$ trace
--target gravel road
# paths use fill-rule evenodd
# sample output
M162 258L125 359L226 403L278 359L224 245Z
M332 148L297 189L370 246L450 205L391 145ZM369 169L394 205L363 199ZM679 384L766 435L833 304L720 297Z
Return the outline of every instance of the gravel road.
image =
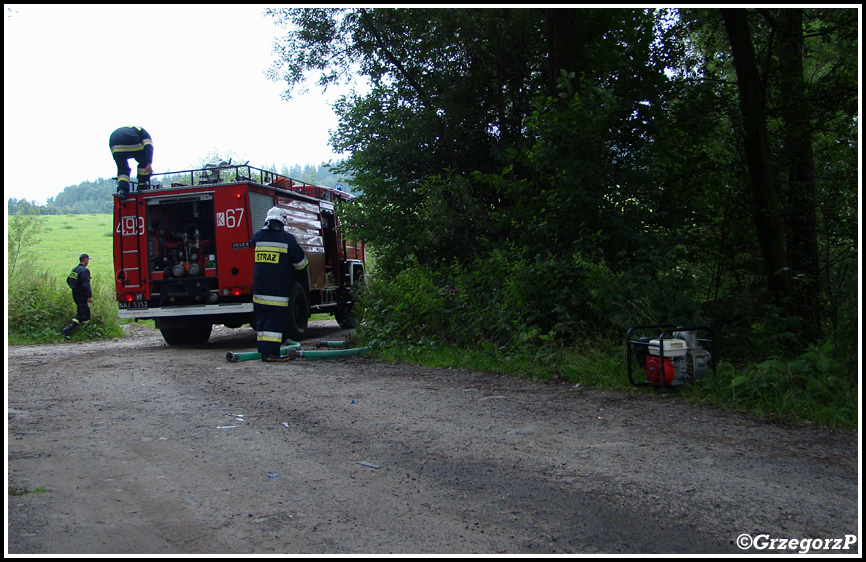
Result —
M790 427L692 405L652 392L624 393L508 378L494 374L383 364L363 356L340 359L301 359L288 363L226 362L225 352L255 350L254 332L216 327L208 345L183 349L166 346L157 331L133 324L126 338L104 342L10 347L7 351L7 454L9 487L29 493L7 496L7 554L346 554L377 553L421 554L770 553L859 553L858 440L856 432ZM335 322L315 323L304 347L311 350L313 339L344 339Z

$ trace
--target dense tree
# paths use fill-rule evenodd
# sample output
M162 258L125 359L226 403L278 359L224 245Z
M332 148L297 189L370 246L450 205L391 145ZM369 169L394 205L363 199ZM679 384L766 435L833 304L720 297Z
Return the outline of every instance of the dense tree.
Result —
M320 72L320 84L327 85L355 67L371 82L368 94L345 97L336 108L342 118L332 140L336 150L353 153L341 169L352 173L358 185L364 185L365 209L370 213L382 212L387 216L364 221L367 239L375 240L379 251L393 256L396 262L420 255L435 260L441 248L450 247L460 254L478 238L486 236L478 208L492 205L500 195L482 185L450 184L449 169L459 176L469 170L502 171L502 150L511 140L522 136L533 93L544 81L540 63L531 56L542 42L543 11L531 10L337 10L305 9L275 11L278 22L299 26L300 31L288 34L273 74L287 80L290 93L311 69ZM464 216L466 243L441 238L440 221L426 222L433 199L446 207L438 210ZM441 200L436 193L458 190L474 191Z
M336 149L352 152L342 169L351 170L364 192L362 235L399 270L406 260L418 259L426 263L451 260L471 261L494 240L512 239L540 251L553 245L570 250L584 233L624 233L604 227L621 220L622 206L608 195L613 184L622 201L639 190L637 175L656 106L646 100L657 98L664 70L648 54L654 25L649 12L628 10L331 10L299 9L272 12L282 24L295 26L282 43L272 75L288 81L288 96L311 71L320 72L320 84L328 85L344 74L348 60L371 81L370 93L348 97L339 102L340 126L332 140ZM571 54L575 36L580 38L582 57L568 57L570 69L556 68L566 59L547 57L549 48ZM612 257L625 250L622 235L606 243ZM556 40L549 39L546 29L559 29ZM555 142L545 134L560 134Z
M816 144L827 132L835 136L834 142L818 144L818 151L823 151L824 169L851 168L853 160L853 125L856 121L856 77L852 67L856 30L856 14L850 10L805 10L797 8L751 11L740 9L722 10L737 76L742 119L738 122L745 132L745 155L751 171L755 230L761 243L767 280L777 303L785 309L800 342L814 341L821 336L823 291L820 282L832 264L832 260L820 260L818 248L822 241L832 253L849 253L854 239L821 238L820 231L838 222L820 222L819 215L835 214L827 198L820 195L820 189L840 188L816 174ZM724 58L725 45L705 42L702 48L707 60ZM704 37L712 21L711 13L699 12Z
M791 291L791 276L786 257L783 229L776 195L777 190L766 120L765 98L756 62L751 32L744 9L722 9L731 46L733 61L738 81L745 149L750 177L755 224L770 289L778 300L789 297Z
M779 30L779 111L782 123L782 138L787 164L787 178L786 187L788 204L787 231L788 235L787 254L793 282L792 292L793 314L804 319L803 325L808 341L815 341L821 334L821 310L819 305L820 285L820 270L816 221L817 200L812 130L813 126L812 110L808 102L803 60L804 54L804 10L800 8L780 10L774 24Z
M771 289L777 303L787 307L789 323L800 319L803 344L819 336L817 305L842 295L840 285L825 293L818 282L832 271L848 273L856 246L851 226L855 224L856 128L856 18L852 10L769 10L489 9L293 9L268 12L288 30L278 46L272 76L287 83L287 97L313 73L323 87L358 75L370 81L367 92L344 97L336 106L341 121L331 140L335 148L352 154L339 168L352 173L363 194L352 213L357 232L380 253L382 268L396 274L417 263L447 276L455 259L464 272L484 276L479 267L507 248L515 268L533 267L591 299L600 294L582 278L588 267L600 267L621 282L618 298L627 303L635 286L645 294L664 295L670 303ZM562 296L538 279L526 279L523 293L549 291L548 304ZM664 314L683 318L687 311L668 308ZM562 314L577 317L580 304Z
M47 214L44 207L36 204L35 202L31 202L25 199L18 199L13 197L7 200L7 213L9 216L19 214Z

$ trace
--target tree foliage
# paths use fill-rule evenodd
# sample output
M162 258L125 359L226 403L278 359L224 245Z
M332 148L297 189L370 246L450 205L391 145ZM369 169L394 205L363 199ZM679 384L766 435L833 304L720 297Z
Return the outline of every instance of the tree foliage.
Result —
M808 307L786 306L808 295L837 322L842 308L841 286L852 287L856 229L856 10L799 9L735 10L736 24L726 26L720 10L548 9L284 9L267 12L288 30L277 46L271 77L286 82L288 98L313 75L323 88L359 76L368 79L369 90L344 96L335 106L341 121L331 140L335 149L352 154L338 169L352 173L362 194L350 212L354 232L376 250L381 277L397 281L416 268L420 275L439 274L442 291L493 273L503 259L526 276L513 307L538 312L522 316L526 331L550 330L560 320L613 333L625 329L587 311L599 291L576 264L596 263L618 289L622 308L644 307L643 314L611 314L630 322L639 316L678 323L704 316L745 318L772 317L783 306L774 324L794 341L813 341L821 331L802 329L820 317L806 315ZM751 53L749 82L733 63ZM747 129L763 135L762 145L741 143ZM762 308L760 294L774 288L775 308ZM807 291L778 290L778 275ZM832 271L844 272L845 282L822 286ZM666 297L667 304L640 299L641 290ZM468 304L462 322L497 320L471 316ZM761 185L750 181L749 170L761 169ZM686 303L710 301L700 312ZM814 174L804 164L812 154Z
M854 68L857 26L855 10L821 9L812 10L796 9L763 10L691 10L683 12L681 31L685 29L701 69L693 78L714 87L716 99L728 99L726 120L734 134L730 144L743 154L734 159L745 202L751 205L754 227L738 237L738 247L762 241L764 276L755 276L753 268L744 268L733 260L729 269L753 288L763 280L771 290L797 336L791 341L797 346L820 338L825 314L838 318L834 306L827 306L838 288L826 284L828 273L836 268L836 260L818 256L825 251L840 257L848 269L856 259L854 237L826 237L826 230L842 224L834 220L823 220L836 214L835 208L853 209L848 203L839 207L835 196L827 197L838 188L851 194L856 176L856 106L857 74ZM733 72L737 57L731 42L754 45L739 55L752 57L752 92L743 94L744 81ZM756 139L758 129L763 130L762 150L741 142L741 137ZM846 170L847 181L834 174L828 170ZM761 167L760 181L746 174ZM743 107L744 102L761 115L749 114ZM718 268L717 287L723 283L722 268ZM850 275L844 283L853 290ZM734 110L732 103L738 103L743 111ZM775 224L772 236L766 227ZM727 25L721 26L723 13Z
M14 277L18 264L26 262L31 248L38 242L41 234L39 217L31 207L23 211L9 216L7 226L8 233L7 240L7 269L9 277Z

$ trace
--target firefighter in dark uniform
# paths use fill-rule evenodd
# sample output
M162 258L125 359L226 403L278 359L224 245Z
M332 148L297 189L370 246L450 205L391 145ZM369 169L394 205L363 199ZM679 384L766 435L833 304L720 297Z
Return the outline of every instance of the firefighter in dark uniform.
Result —
M87 267L90 257L86 254L80 255L80 263L70 273L67 278L67 283L72 289L72 295L77 307L77 312L75 317L61 331L67 339L71 337L72 332L80 325L89 321L91 316L89 304L92 300L91 275Z
M263 361L287 361L289 356L280 356L283 331L289 311L290 293L294 277L294 272L303 270L308 264L305 254L293 235L283 229L287 221L279 207L272 207L267 214L264 228L255 233L251 241L255 256L253 286L253 300L255 309L258 350Z
M137 177L139 190L147 189L149 185L149 180L152 173L153 149L152 139L147 131L140 127L131 126L118 128L110 136L109 142L112 155L117 166L118 193L121 201L127 198L129 190L129 175L131 171L128 161L129 158L135 158L138 163Z

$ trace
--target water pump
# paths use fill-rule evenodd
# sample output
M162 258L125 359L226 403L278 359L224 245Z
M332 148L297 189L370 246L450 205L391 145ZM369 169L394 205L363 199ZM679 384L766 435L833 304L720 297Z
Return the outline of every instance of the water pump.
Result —
M712 330L708 327L679 327L672 325L645 325L630 328L627 335L628 378L631 383L636 386L678 387L695 382L706 377L710 368L714 369L715 348ZM643 370L643 380L633 374L633 362ZM637 335L660 329L663 331L655 338Z

